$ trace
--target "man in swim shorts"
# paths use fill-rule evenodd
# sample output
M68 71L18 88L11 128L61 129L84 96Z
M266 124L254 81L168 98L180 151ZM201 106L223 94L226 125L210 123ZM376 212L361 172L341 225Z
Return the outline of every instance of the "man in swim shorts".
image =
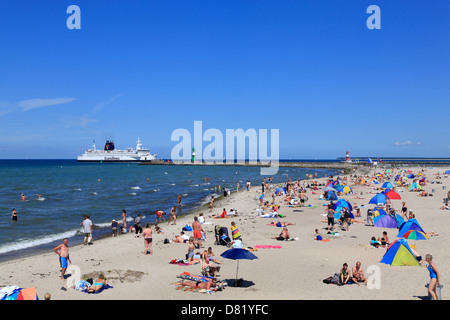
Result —
M198 220L198 218L196 215L194 218L194 223L193 221L192 225L194 240L199 244L199 248L201 248L201 244L202 232L204 233L201 224Z
M69 263L71 263L71 261L69 255L68 239L64 238L62 244L58 246L53 249L54 252L59 255L59 260L61 268L61 280L64 280L64 276Z

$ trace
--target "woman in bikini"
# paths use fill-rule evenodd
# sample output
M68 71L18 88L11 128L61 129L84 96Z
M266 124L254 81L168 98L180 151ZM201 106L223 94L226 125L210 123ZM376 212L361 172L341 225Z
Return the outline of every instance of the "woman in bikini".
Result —
M97 292L100 290L105 286L106 282L105 278L103 274L100 274L98 279L88 288L88 293L92 293Z
M144 241L145 249L145 255L149 254L148 253L148 251L150 251L150 255L152 255L152 232L151 227L149 223L147 223L145 228L143 232Z

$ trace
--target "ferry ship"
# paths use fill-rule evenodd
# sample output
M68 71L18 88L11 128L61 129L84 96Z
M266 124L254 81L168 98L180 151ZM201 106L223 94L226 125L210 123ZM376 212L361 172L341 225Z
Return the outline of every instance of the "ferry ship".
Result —
M77 156L77 161L80 162L149 162L156 159L157 155L155 154L151 154L149 149L143 148L140 140L138 137L136 149L128 148L124 150L115 149L114 143L111 139L106 141L104 149L96 149L95 140L93 144L91 149L86 149L84 154Z

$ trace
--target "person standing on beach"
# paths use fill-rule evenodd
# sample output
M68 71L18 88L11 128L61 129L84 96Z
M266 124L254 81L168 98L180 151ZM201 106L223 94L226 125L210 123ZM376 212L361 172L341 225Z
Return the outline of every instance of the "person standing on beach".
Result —
M192 224L193 234L194 238L194 242L196 242L199 244L199 248L201 248L202 231L204 234L201 224L198 220L197 216L194 217L194 221Z
M135 218L134 223L135 233L135 237L139 237L138 233L142 234L142 228L141 223L142 215L139 213L137 217Z
M328 225L328 230L331 231L333 230L334 225L335 215L334 217L335 211L333 209L332 205L328 205L327 213Z
M427 268L429 272L430 277L430 281L428 285L428 293L431 295L433 300L439 300L439 295L437 289L439 285L440 287L440 281L439 272L436 267L436 266L432 261L432 255L426 253L425 260L428 264Z
M84 219L82 223L80 225L84 226L83 227L84 236L84 245L86 245L90 242L89 239L90 237L92 240L92 221L91 221L89 216L85 215L84 214Z
M170 215L170 220L168 222L168 226L173 219L173 225L177 224L176 223L176 213L177 207L178 206L174 205L171 210Z
M214 196L211 197L210 206L210 211L208 212L212 212L212 210L214 207Z
M127 214L125 209L122 210L122 215L123 227L126 231L127 228L126 219L127 218Z
M149 223L147 223L145 228L143 232L144 241L145 249L145 255L149 254L148 253L148 251L150 251L150 255L152 255L152 232L151 227Z
M59 256L59 260L61 268L61 280L64 280L64 276L67 269L68 265L71 261L69 255L68 239L64 237L62 244L54 248L53 251Z

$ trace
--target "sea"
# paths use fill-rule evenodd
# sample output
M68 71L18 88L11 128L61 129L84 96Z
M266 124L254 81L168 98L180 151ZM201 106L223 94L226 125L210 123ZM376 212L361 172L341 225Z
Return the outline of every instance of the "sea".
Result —
M83 237L81 225L84 215L89 215L93 223L93 240L111 234L111 222L113 218L121 222L122 208L128 213L128 225L132 225L135 217L141 212L143 224L148 223L154 224L156 220L155 210L162 210L166 212L166 220L170 215L170 208L176 204L177 196L181 194L183 207L179 214L186 214L208 203L212 195L216 197L220 196L218 189L228 188L234 193L238 182L243 191L247 180L259 187L264 178L260 173L260 167L252 166L142 165L135 163L84 163L66 159L62 160L0 160L0 261L5 261L52 250L55 246L60 244L63 238L68 238L70 245L82 243ZM287 175L293 179L304 179L308 173L322 177L335 174L335 170L325 169L290 168L282 167L273 178L274 183L285 182ZM18 221L12 221L11 216L13 208L18 212ZM26 197L24 202L21 197L22 192Z

